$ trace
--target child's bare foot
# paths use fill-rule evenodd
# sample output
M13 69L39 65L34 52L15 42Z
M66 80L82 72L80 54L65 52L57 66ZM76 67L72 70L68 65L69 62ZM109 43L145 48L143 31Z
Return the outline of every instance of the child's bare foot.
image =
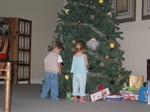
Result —
M74 98L74 102L77 102L79 100L75 99Z
M74 102L77 102L78 101L77 97L75 97L73 98Z
M79 102L87 102L87 100L85 100L84 96L80 96L80 98Z
M80 102L88 102L86 100L80 99Z

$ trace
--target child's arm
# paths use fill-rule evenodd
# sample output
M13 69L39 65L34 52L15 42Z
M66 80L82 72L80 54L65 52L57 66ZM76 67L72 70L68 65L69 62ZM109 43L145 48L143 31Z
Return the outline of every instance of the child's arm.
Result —
M61 69L61 63L59 61L58 66L58 74L61 75L62 75L61 71L62 67Z
M61 75L62 75L61 71L62 69L62 65L61 64L63 61L60 55L58 57L58 74Z
M86 63L86 67L89 67L88 58L86 54L85 53L84 58Z

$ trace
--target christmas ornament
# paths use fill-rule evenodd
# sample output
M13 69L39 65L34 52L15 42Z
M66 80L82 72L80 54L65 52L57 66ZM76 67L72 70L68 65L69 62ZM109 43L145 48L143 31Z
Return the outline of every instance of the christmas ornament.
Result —
M90 15L90 19L93 20L94 19L94 15Z
M80 24L82 22L79 20L78 19L77 24Z
M121 69L121 65L118 66L118 71L122 70Z
M65 12L67 14L69 14L69 9L66 9Z
M99 43L92 35L91 38L87 43L87 46L93 50L96 50L99 44Z
M106 54L105 59L108 60L109 58L108 54L107 56Z
M72 43L75 44L76 42L76 40L72 40Z
M111 84L115 84L115 83L112 79L110 82Z
M123 85L122 91L123 90L127 90L128 89L126 81Z
M112 17L112 13L110 11L107 15L111 17Z
M93 4L93 0L90 0L89 3L92 4Z
M62 44L63 40L63 35L62 34L60 39Z
M102 84L98 85L96 88L97 90L101 90L105 88Z
M89 70L92 69L92 66L89 66L88 70L89 68Z
M122 78L121 73L118 77L117 82L118 80L118 82L122 80Z
M111 43L110 44L110 48L114 48L115 44L113 42Z
M100 5L102 2L103 4L103 0L99 0Z
M100 64L100 67L104 67L104 63L102 61Z
M65 79L68 80L69 79L69 75L65 75Z

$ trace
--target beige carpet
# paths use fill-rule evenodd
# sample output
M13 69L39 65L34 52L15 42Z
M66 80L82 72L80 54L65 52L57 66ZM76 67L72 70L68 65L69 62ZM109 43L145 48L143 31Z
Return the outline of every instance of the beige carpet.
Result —
M147 105L146 103L135 101L101 101L82 103L76 102L65 100L67 99L62 98L57 101L54 101L49 98L45 99L40 99L40 94L41 86L43 85L37 84L22 84L18 85L13 85L12 88L11 107L11 112L149 112L150 110L150 105ZM0 86L0 112L3 111L4 107L4 86L2 83Z

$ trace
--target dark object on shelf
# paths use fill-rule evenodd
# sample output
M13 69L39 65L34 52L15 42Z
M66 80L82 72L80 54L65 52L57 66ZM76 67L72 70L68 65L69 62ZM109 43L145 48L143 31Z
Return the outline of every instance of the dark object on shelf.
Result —
M147 59L147 80L150 80L150 59Z
M143 87L147 87L147 82L144 82L143 85Z

